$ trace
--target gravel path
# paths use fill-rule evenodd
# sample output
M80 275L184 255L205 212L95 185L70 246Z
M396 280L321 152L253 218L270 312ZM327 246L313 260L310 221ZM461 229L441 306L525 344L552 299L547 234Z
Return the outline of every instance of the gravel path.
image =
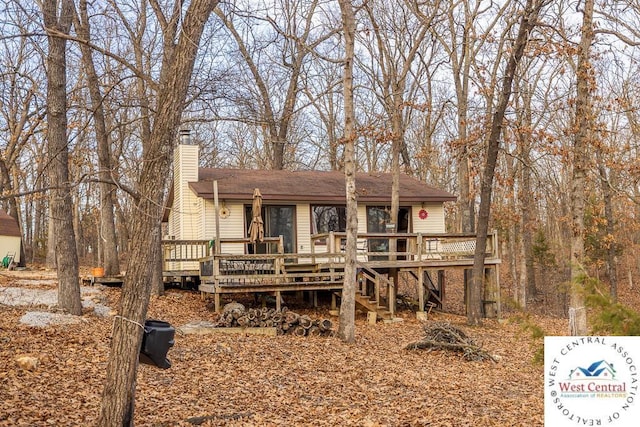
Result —
M5 305L17 307L40 307L44 306L49 310L57 308L57 290L15 287L0 287L0 305ZM78 323L82 321L82 317L47 311L28 311L20 320L20 322L29 326L38 327L45 327L52 324L65 324ZM82 308L93 308L96 315L103 317L108 316L111 308L96 301L101 292L100 287L81 287Z

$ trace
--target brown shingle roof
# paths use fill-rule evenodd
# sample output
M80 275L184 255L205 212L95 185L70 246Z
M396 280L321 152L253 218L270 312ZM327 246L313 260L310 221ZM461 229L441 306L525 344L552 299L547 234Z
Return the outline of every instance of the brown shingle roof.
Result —
M3 210L0 210L0 236L4 236L21 237L20 228L19 230L18 222L12 217Z
M189 183L192 190L201 198L213 199L213 181L218 180L218 195L219 199L251 200L254 188L259 188L265 201L297 201L345 203L345 181L344 172L334 171L296 171L199 168L200 181ZM390 203L392 175L388 173L365 174L360 172L356 177L356 187L359 201L370 203ZM428 185L405 174L400 175L400 203L419 202L435 202L456 201L455 195Z

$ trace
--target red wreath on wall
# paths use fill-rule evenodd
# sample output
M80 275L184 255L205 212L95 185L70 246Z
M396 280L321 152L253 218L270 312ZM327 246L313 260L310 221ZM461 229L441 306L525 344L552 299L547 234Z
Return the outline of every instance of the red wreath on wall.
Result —
M419 217L422 221L423 220L427 219L428 215L428 213L425 209L421 209L419 212Z

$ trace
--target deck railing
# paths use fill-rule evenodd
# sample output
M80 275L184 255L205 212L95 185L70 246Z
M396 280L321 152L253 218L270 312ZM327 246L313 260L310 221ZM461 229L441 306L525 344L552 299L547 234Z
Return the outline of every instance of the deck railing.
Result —
M473 258L475 252L476 240L475 234L465 233L451 234L453 233L357 233L357 255L358 261L369 262L394 260L401 261L419 261L431 259L452 260ZM311 236L312 242L311 246L314 258L323 257L325 252L330 253L341 253L345 252L346 232L331 232ZM485 258L489 260L499 259L497 231L493 231L487 238ZM391 247L395 247L396 251L390 251Z
M163 271L192 270L198 270L197 260L208 257L212 254L212 240L162 240L163 267Z
M198 271L200 267L200 261L211 258L215 253L216 243L215 239L207 240L197 240L162 240L163 266L163 271ZM269 253L283 253L282 237L266 237L260 244L260 250ZM225 245L245 246L242 250L249 253L248 246L254 244L247 238L220 238L220 245L224 251Z
M474 258L476 239L474 234L428 233L357 233L357 257L359 262L391 261L456 260ZM197 270L201 268L200 262L210 260L209 269L213 266L212 262L215 252L215 240L163 240L163 267L164 271L179 270ZM281 258L289 263L301 263L344 262L346 235L343 231L311 235L311 253L285 254ZM222 248L220 255L228 256L232 255L247 259L253 257L259 260L262 255L248 253L255 249L248 238L223 238L219 240ZM266 237L260 247L261 252L269 254L284 254L282 236L278 237ZM499 259L497 231L488 235L485 256L489 260ZM225 245L237 245L244 253L236 255L225 253ZM395 245L396 251L389 251ZM244 245L244 251L239 245Z

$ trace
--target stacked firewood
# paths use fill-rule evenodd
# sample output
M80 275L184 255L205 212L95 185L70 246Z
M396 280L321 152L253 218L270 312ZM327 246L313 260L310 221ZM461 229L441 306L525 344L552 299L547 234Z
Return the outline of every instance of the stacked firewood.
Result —
M277 311L273 308L262 307L262 308L247 308L242 304L233 302L226 305L215 322L217 327L272 327L276 328L279 334L292 334L298 336L328 336L333 334L332 323L329 319L313 319L309 316L291 311L286 307L283 307L281 311Z

